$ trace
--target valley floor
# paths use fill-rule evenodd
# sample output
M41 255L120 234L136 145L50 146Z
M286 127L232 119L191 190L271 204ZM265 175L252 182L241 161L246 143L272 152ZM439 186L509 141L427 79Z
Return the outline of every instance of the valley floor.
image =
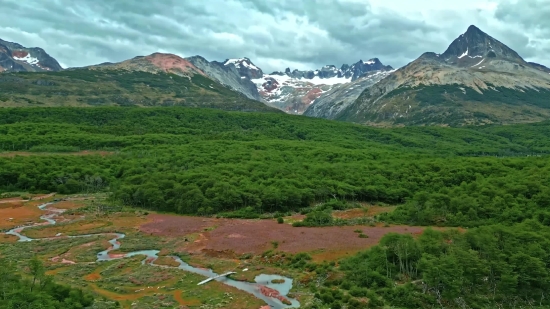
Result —
M0 257L18 261L20 270L32 256L38 256L46 265L48 275L53 276L55 281L91 291L107 302L116 301L124 308L156 308L160 306L174 308L259 308L266 303L253 295L217 281L197 286L206 277L172 267L179 265L173 257L179 257L188 264L199 269L210 269L219 274L231 271L237 272L231 278L238 281L251 282L260 274L275 274L294 279L292 289L286 297L295 299L304 305L312 301L313 295L306 286L310 281L318 279L315 273L287 267L284 260L298 253L309 253L317 263L334 262L340 258L377 244L381 237L389 232L421 234L423 227L389 226L301 227L293 227L288 223L301 219L300 215L285 218L285 223L279 224L273 219L253 220L192 217L153 213L127 209L107 213L102 210L105 196L100 194L64 196L50 194L32 197L30 201L14 198L0 200L1 229L5 230L35 224L35 226L20 231L22 235L39 240L30 242L18 242L16 236L0 234ZM113 233L124 233L126 237L117 241L121 248L108 252L111 258L125 257L126 253L144 250L159 250L158 259L151 261L140 255L102 262L96 262L98 253L112 246ZM336 212L335 217L369 216L385 210L392 211L393 207L364 206L363 208ZM46 225L39 217L46 214L55 214L56 225ZM40 211L37 206L55 199L56 203ZM257 287L268 295L271 291L259 282ZM361 238L357 236L358 228L369 237ZM68 237L88 234L88 237Z

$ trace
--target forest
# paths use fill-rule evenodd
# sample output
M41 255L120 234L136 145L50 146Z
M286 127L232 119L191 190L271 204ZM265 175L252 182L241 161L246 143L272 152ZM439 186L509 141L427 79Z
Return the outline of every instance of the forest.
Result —
M398 210L382 219L391 222L412 224L471 227L502 222L517 223L527 219L534 219L550 225L550 213L547 208L550 198L550 167L546 155L550 149L549 123L503 126L460 128L416 127L412 128L380 129L305 117L264 113L246 113L187 108L72 108L0 109L0 147L5 152L58 152L93 150L111 151L107 156L92 155L0 156L0 192L18 191L71 193L109 191L113 199L125 205L184 214L208 215L245 209L258 216L264 213L286 213L308 207L313 203L336 199L349 201L376 202L401 205Z
M0 308L5 309L28 308L55 309L78 309L90 306L94 303L93 295L85 293L81 290L57 284L53 282L53 278L45 274L45 268L41 261L37 259L29 260L26 268L27 272L23 274L14 273L15 266L9 260L0 259L0 294Z
M316 296L331 308L380 308L387 305L399 308L546 308L550 304L547 293L550 288L550 274L548 267L550 252L550 229L533 220L527 220L522 223L508 226L502 225L491 225L468 230L464 234L455 229L445 232L428 229L416 239L409 235L387 234L376 247L341 261L340 269L346 274L342 277L327 279L319 289L314 289ZM365 297L369 299L368 305L359 301Z

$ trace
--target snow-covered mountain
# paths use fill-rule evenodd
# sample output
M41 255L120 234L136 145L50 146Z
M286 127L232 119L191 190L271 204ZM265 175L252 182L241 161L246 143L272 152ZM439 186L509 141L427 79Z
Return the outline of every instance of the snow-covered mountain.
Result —
M43 49L35 47L33 48L28 48L16 43L5 41L0 38L0 72L11 72L58 71L62 70L62 68L57 61L46 53Z
M316 100L332 90L360 79L369 73L378 71L383 72L391 71L393 67L383 65L377 57L366 61L361 60L351 66L346 64L342 65L340 69L333 65L326 65L320 69L303 71L295 69L291 71L288 67L284 72L278 71L268 74L264 74L260 68L252 63L249 58L241 58L239 59L227 59L223 64L226 66L235 66L239 73L242 79L249 80L255 84L263 101L269 105L280 109L289 113L297 114L301 114Z
M263 71L252 63L250 59L246 58L234 59L227 59L222 65L227 66L234 65L237 70L241 76L241 77L245 77L249 79L254 79L259 78L263 76Z

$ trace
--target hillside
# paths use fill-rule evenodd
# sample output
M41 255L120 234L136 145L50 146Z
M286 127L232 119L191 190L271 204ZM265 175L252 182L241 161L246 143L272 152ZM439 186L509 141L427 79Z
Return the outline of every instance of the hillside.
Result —
M414 61L396 71L372 87L364 91L358 99L336 115L335 119L374 125L448 125L455 126L468 124L511 123L535 122L550 118L550 76L547 68L541 65L527 62L511 49L474 26L470 26L467 31L456 39L443 54L426 53Z
M189 62L174 55L154 54L146 57L139 57L123 62L115 64L108 63L90 67L66 70L59 72L28 72L0 74L0 106L11 106L15 107L28 106L173 106L206 107L228 110L251 111L264 111L279 112L258 101L252 100L206 77L204 73Z

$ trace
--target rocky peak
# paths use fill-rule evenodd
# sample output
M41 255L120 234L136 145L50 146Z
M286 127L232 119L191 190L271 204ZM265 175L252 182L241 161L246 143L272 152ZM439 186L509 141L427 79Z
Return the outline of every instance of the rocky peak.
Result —
M351 78L351 81L355 81L366 73L374 71L385 71L394 70L390 65L386 66L382 64L378 58L373 58L366 61L360 60L344 71L344 76L347 78Z
M223 63L225 66L234 65L238 71L241 76L250 79L255 79L263 77L263 72L260 68L253 64L249 58L245 57L244 58L234 59L228 59Z
M453 41L444 53L440 55L441 59L447 63L463 67L470 66L474 60L480 61L485 58L498 58L510 61L524 63L525 61L514 51L499 41L482 31L474 25L468 27L466 32Z
M360 60L352 65L344 64L339 69L334 65L330 64L316 70L302 70L286 68L284 72L276 71L269 75L278 75L280 76L285 75L297 79L312 79L316 78L321 79L335 78L340 79L344 82L349 82L354 81L363 76L369 72L378 71L389 71L394 69L390 66L383 65L378 58L373 58L366 61Z
M41 71L59 71L63 69L56 60L50 56L41 48L36 47L32 48L27 48L17 43L10 42L0 39L0 72Z

